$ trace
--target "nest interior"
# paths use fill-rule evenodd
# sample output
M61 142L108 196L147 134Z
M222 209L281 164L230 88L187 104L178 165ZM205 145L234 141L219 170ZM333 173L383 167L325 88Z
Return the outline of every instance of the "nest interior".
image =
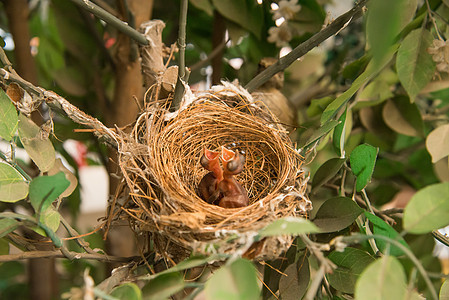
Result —
M185 97L182 109L175 114L170 114L163 103L152 101L138 119L131 135L122 134L120 140L120 166L129 191L129 200L121 206L121 217L129 219L135 230L149 234L158 252L166 256L179 256L180 249L186 255L192 251L207 254L212 252L227 253L238 251L245 252L254 247L254 237L260 229L275 220L287 216L306 216L312 205L305 195L306 179L302 164L302 158L275 117L240 88L231 85ZM221 146L240 151L246 158L244 170L237 178L247 191L250 201L249 207L230 209L206 203L197 194L197 187L202 177L208 172L200 164L200 158L205 148L219 150ZM288 246L291 240L287 237L267 238L259 246L253 257L276 257Z

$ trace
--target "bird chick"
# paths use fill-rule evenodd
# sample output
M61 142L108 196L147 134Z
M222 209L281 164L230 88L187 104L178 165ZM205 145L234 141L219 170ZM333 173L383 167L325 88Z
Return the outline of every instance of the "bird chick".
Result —
M228 149L222 145L222 153L221 158L223 166L223 178L218 184L218 188L221 195L221 198L219 202L219 206L226 208L235 208L247 206L249 205L249 199L246 191L238 181L233 177L243 171L245 161L245 157L239 153Z
M207 148L204 148L204 152L200 160L200 163L206 170L211 171L205 175L201 180L198 186L198 193L201 198L207 202L212 204L213 202L217 201L220 195L218 187L218 183L223 179L223 171L220 166L219 157L220 159L220 153L215 151L208 150Z

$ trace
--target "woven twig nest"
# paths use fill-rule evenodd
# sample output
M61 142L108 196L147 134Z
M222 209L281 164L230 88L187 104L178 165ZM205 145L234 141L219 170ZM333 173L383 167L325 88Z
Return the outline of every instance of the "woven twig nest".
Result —
M164 256L179 260L192 252L204 254L219 253L238 253L254 259L269 259L276 258L291 245L291 237L270 237L254 244L254 238L259 230L275 220L287 216L306 216L312 205L305 195L307 179L302 168L302 158L294 147L283 128L263 106L259 106L243 88L229 83L225 83L209 91L193 94L189 90L178 113L169 113L163 103L155 101L150 103L137 121L131 135L121 135L119 150L119 163L129 189L130 200L123 204L121 217L128 218L139 233L148 232L157 251ZM248 207L230 209L207 203L197 195L197 187L202 177L208 172L200 164L200 159L205 147L216 151L222 146L240 151L246 158L244 171L236 177L247 191L250 203Z

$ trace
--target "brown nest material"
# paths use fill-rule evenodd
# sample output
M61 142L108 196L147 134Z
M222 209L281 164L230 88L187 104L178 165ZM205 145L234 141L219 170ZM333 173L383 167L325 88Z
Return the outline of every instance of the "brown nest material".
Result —
M240 87L228 82L209 91L193 94L189 90L178 113L168 113L165 105L155 101L147 105L146 111L138 119L131 135L120 134L119 163L129 190L129 200L121 208L121 217L130 220L135 230L141 233L148 232L155 248L160 254L178 261L192 252L203 254L221 253L238 254L254 259L271 259L277 257L291 245L292 238L287 236L266 238L258 242L254 239L259 230L275 220L289 216L306 217L312 205L305 195L307 180L302 164L302 158L275 117L253 100L250 94ZM246 207L229 209L206 203L197 194L196 189L201 179L207 172L199 163L204 147L217 150L222 146L240 150L246 158L244 170L237 177L248 193L250 205Z

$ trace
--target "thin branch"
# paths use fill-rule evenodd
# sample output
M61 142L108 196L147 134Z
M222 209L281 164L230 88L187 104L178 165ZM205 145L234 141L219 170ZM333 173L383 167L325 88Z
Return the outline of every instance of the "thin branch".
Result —
M331 273L336 267L334 263L324 256L319 246L319 244L312 242L306 235L302 234L303 235L300 235L301 239L307 246L307 247L315 256L320 262L322 267L324 267L324 271L327 273Z
M428 0L425 0L426 6L427 6L428 14L429 18L430 18L433 25L436 33L438 37L440 40L444 40L441 36L439 30L439 29L437 25L434 17L433 16L433 12L431 8Z
M221 52L229 41L231 39L227 39L229 40L224 41L220 44L214 49L210 53L206 58L200 61L199 61L190 67L191 72L195 71L200 68L204 66L206 63L210 61Z
M323 279L325 275L325 266L322 264L319 269L315 274L314 278L313 278L311 283L308 288L307 292L303 299L308 300L314 300Z
M103 291L107 293L110 293L113 288L118 285L126 279L129 275L131 270L131 266L127 265L114 269L110 277L107 278L102 282L96 286L98 289Z
M80 253L72 251L65 250L66 253L63 254L60 250L55 250L53 251L34 251L18 253L19 254L0 255L0 262L16 261L21 260L27 259L44 258L67 258L67 256L73 257L75 259L85 259L101 261L112 262L122 262L139 261L141 258L137 256L131 257L123 257L111 256L98 253Z
M185 53L186 43L185 45L186 37L186 27L188 4L188 0L182 0L180 8L179 29L178 37L179 57L178 75L178 79L176 85L174 94L174 98L171 106L173 110L177 110L179 107L185 90L184 85L186 75L185 60Z
M285 56L259 74L248 83L245 87L249 92L253 92L277 73L283 71L295 61L304 55L324 41L330 37L336 34L360 17L362 16L364 7L368 0L362 0L350 10L336 19L329 25L298 46Z
M15 74L14 70L10 71L0 68L0 81L7 83L14 82L18 84L33 95L33 102L45 101L48 106L57 110L68 117L74 122L95 129L94 133L100 138L104 139L104 141L116 149L118 144L115 138L116 134L97 119L85 113L62 97L52 91L48 91L42 88L34 86L34 85ZM4 55L4 51L0 47L0 58ZM30 103L25 105L30 106Z
M143 45L148 45L149 41L145 37L145 36L130 26L125 22L122 21L102 8L88 0L71 0L72 2L88 11L123 33L133 39L137 42Z
M119 15L106 1L102 0L92 0L92 2L93 2L106 11L112 15L116 17L119 17Z
M69 223L68 221L64 219L62 215L60 213L60 220L63 225L66 229L69 234L73 237L77 237L76 241L80 247L81 247L88 253L92 254L96 253L95 251L90 248L88 243L83 239L82 238L78 238L80 235Z

